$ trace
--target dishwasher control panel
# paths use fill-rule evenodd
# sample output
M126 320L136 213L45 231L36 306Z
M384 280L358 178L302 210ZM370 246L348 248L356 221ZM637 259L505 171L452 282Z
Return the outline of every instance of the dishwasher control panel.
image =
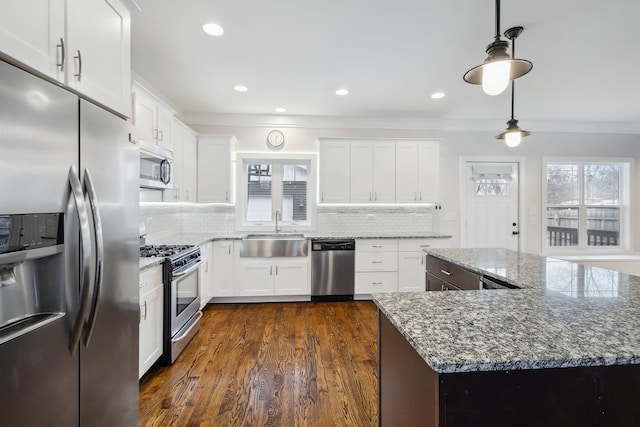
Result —
M312 251L351 251L355 250L355 240L339 240L312 240L311 244L312 246Z

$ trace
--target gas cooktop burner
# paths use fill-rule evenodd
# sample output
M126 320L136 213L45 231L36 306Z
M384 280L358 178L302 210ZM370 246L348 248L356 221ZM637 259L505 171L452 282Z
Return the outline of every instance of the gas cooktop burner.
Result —
M172 257L188 250L195 247L194 245L146 245L140 247L140 253L141 257Z

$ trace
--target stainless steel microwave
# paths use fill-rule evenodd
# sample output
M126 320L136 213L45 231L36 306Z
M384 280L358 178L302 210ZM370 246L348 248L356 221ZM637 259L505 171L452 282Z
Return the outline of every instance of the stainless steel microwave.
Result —
M173 152L157 145L143 141L139 141L140 157L140 188L163 189L173 189Z

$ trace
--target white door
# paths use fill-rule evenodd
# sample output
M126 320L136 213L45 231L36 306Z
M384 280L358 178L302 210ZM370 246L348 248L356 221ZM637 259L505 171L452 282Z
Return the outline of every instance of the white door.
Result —
M464 247L503 248L518 250L519 246L518 184L519 164L508 162L465 162L465 178L461 190L465 196L465 204L463 224L462 242Z

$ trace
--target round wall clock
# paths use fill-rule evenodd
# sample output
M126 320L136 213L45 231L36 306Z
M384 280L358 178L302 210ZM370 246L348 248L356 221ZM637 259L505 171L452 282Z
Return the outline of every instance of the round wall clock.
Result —
M284 135L281 131L277 130L273 130L268 134L267 139L267 141L270 146L275 147L279 147L283 145L285 140Z

